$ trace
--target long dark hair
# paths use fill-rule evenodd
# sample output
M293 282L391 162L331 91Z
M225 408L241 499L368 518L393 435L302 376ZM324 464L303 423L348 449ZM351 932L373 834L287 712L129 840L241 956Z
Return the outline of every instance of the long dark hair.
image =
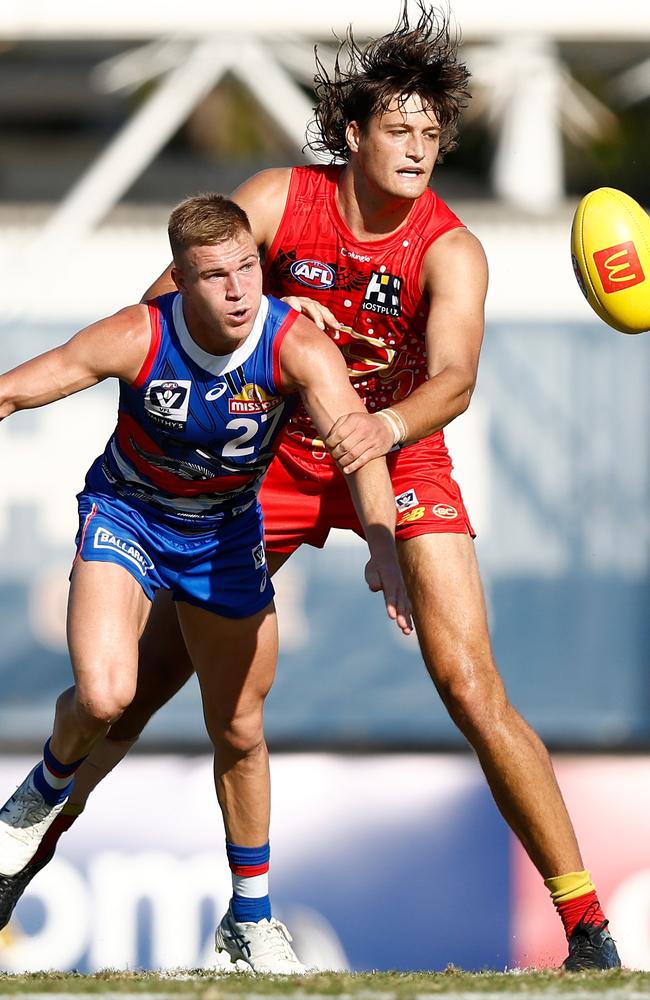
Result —
M408 15L408 0L402 0L402 9L397 25L390 33L371 41L362 49L355 41L351 25L339 47L331 78L316 51L317 70L314 81L317 104L314 118L308 127L308 147L317 152L328 152L333 158L346 160L349 155L345 134L348 123L355 120L362 129L373 115L386 111L395 98L402 99L415 95L434 110L441 128L439 160L457 145L457 124L460 113L470 98L468 87L470 72L458 58L459 30L451 30L449 13L417 0L418 22L411 26Z

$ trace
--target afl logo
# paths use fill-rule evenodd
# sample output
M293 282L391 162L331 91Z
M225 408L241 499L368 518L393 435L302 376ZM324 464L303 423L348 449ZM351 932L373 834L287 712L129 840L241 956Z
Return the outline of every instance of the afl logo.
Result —
M432 507L432 513L439 518L448 519L453 519L458 517L458 511L453 506L440 503Z
M314 259L301 259L293 263L290 268L291 275L299 282L308 287L323 289L332 287L335 283L336 279L336 274L334 269L327 264Z

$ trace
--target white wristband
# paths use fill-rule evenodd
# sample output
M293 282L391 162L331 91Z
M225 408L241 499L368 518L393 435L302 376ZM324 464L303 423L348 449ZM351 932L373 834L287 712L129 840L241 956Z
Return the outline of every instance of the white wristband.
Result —
M389 407L383 410L377 411L377 415L383 418L390 427L393 433L393 446L402 442L406 436L406 427L400 415Z
M398 443L403 443L406 439L408 433L406 424L403 418L400 413L396 411L391 408L390 412L392 416L397 422L399 426L400 430L400 435Z

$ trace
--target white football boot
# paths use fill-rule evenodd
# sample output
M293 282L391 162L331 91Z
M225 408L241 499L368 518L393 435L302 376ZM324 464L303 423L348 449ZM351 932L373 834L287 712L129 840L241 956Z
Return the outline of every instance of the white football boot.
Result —
M49 804L35 787L32 781L35 767L0 810L0 875L13 876L22 870L35 854L48 828L64 807L67 798L54 805Z
M218 953L225 952L233 963L245 963L253 973L285 975L304 975L308 970L299 960L291 946L292 937L284 924L274 918L262 920L258 922L236 922L229 908L217 929L215 937L215 946Z

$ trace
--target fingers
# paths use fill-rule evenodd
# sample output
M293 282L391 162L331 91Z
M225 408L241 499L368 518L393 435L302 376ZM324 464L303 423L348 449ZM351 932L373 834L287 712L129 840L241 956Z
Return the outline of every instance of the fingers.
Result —
M322 308L316 303L309 300L304 300L302 306L302 314L312 320L318 328L324 331L326 323L322 313Z
M331 428L324 442L330 453L338 446L339 446L346 436L347 431L350 424L350 414L345 414L337 419Z
M311 320L323 331L327 327L337 330L340 329L340 324L336 319L332 312L325 306L314 300L307 297L295 296L286 296L281 300L287 303L290 307L300 312Z
M413 631L413 625L411 607L406 594L404 591L396 604L397 614L396 622L398 626L404 635L410 635Z
M413 629L410 606L404 596L389 596L386 589L384 587L384 598L388 617L395 622L404 635L410 635Z
M393 446L393 437L387 423L376 416L361 412L354 412L338 418L330 430L325 440L326 447L343 472L348 475L367 464L371 460L387 454Z
M321 312L326 325L331 328L337 330L341 328L341 325L331 311L325 306L320 306Z
M391 581L391 585L384 587L384 595L387 612L390 618L396 621L398 627L404 635L410 635L413 629L411 610L410 603L400 574L398 579Z
M333 427L325 441L326 446L341 470L347 475L362 467L368 462L384 454L383 448L365 434L365 425L358 425L356 421L348 420L347 416L339 419Z
M399 571L383 570L371 559L365 566L365 578L370 590L374 592L383 591L386 610L389 618L395 622L402 633L407 636L411 634L413 630L411 607L401 575Z
M344 455L342 459L336 463L345 475L350 475L363 467L369 462L380 457L385 453L380 449L372 448L363 451L355 457L355 453Z

